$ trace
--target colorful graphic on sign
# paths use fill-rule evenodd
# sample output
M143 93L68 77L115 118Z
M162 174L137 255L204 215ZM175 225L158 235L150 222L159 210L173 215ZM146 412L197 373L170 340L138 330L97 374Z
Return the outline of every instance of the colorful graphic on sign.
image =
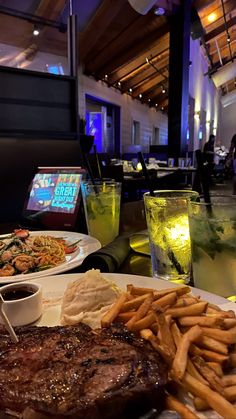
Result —
M28 203L27 206L27 210L38 211L60 212L67 213L72 213L74 212L79 193L82 175L73 173L72 174L64 173L37 173L33 180Z

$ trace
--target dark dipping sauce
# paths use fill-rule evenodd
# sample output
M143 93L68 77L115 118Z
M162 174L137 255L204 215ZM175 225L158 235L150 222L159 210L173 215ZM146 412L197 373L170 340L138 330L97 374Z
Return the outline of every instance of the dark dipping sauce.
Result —
M22 299L28 297L32 295L37 291L29 288L25 288L21 287L23 288L18 288L4 291L1 293L3 298L6 301L10 301ZM1 288L0 291L1 292Z

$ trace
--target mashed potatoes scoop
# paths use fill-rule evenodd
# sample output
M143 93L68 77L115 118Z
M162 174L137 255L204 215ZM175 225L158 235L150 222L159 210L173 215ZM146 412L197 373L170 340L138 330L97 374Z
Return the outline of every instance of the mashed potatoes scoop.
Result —
M100 271L92 269L85 273L82 279L80 278L68 284L67 288L64 294L61 309L61 325L73 325L82 322L88 325L93 329L101 327L101 319L105 312L107 311L117 298L121 291L115 284L103 277Z

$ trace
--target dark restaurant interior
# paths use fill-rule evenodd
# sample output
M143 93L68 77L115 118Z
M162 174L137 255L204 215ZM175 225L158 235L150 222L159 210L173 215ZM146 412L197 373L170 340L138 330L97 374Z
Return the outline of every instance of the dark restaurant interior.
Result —
M0 0L0 352L0 417L38 418L141 419L236 417L236 353L236 226L236 0ZM35 361L43 383L41 388L32 363L25 375L16 370L10 339L30 358L35 350L43 359ZM6 299L13 289L12 303L18 303L15 308ZM179 397L179 389L192 395ZM92 356L88 359L82 353L81 347ZM6 358L1 346L10 348ZM28 294L18 298L17 289ZM20 305L24 298L29 298L28 304ZM7 369L12 371L7 382ZM26 361L19 360L19 369ZM32 279L40 285L30 285ZM69 357L72 367L66 367Z

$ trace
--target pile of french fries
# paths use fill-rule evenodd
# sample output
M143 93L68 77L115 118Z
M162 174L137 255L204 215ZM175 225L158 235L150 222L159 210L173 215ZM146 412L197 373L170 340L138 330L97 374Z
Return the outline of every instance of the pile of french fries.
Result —
M236 418L236 408L233 404L236 400L236 374L230 374L231 369L236 367L236 317L234 311L223 311L219 307L202 300L198 297L191 295L191 287L184 286L160 290L136 287L131 284L127 286L127 291L120 294L113 306L106 312L101 321L102 327L108 327L114 322L121 322L132 332L138 333L142 338L149 341L165 360L168 365L170 383L177 383L176 388L182 388L189 393L196 411L201 411L212 409L224 418L231 419ZM183 404L172 394L168 391L166 399L166 407L179 413L181 417L189 419L198 417L193 411Z

